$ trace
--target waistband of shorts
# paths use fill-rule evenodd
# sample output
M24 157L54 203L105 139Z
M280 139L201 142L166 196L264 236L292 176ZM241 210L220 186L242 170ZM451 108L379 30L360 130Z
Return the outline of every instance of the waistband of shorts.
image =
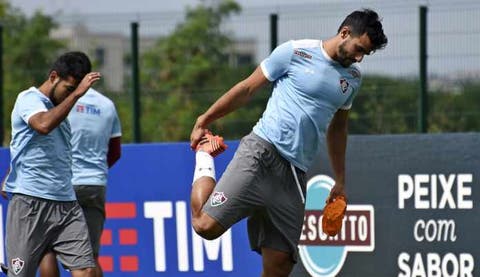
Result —
M306 173L302 169L290 162L283 156L282 155L272 143L266 140L260 136L256 134L252 131L251 133L246 136L250 136L254 138L260 142L263 145L270 150L275 152L278 156L282 157L287 163L291 164L299 171L303 173Z
M256 134L252 131L248 136L252 137L258 141L264 146L268 149L272 151L277 155L283 159L288 163L293 165L296 169L298 171L305 173L304 171L288 161L285 157L284 158L272 143L268 141Z
M30 195L21 193L11 193L11 197L10 199L14 197L24 198L24 199L28 198L33 199L37 201L49 203L75 203L78 201L76 200L69 200L63 201L44 198Z
M274 151L279 155L281 156L279 152L276 148L272 143L268 141L256 134L252 131L248 136L252 137L257 140L264 146L270 150Z

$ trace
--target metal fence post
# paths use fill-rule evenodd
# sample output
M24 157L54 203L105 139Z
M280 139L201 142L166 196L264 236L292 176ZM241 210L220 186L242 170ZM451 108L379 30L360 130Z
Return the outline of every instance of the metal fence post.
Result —
M270 40L271 44L270 46L270 50L273 51L276 47L278 44L278 15L276 14L270 14L270 36L271 34Z
M427 6L420 6L419 11L419 73L420 90L419 101L418 128L418 133L426 133L428 129L428 95L427 56Z
M132 106L133 114L132 112L133 128L133 142L137 143L141 142L141 138L140 109L139 74L139 70L138 37L138 22L131 22L131 44L132 58L131 62L132 70Z

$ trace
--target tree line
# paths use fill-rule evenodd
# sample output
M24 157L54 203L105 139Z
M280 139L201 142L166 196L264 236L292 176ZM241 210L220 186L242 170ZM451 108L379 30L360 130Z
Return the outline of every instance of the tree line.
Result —
M222 22L234 14L241 12L241 8L234 0L223 0L213 7L203 4L187 9L184 20L167 36L158 38L154 46L140 55L141 115L142 137L145 142L174 141L187 141L196 117L205 110L222 94L237 82L246 77L254 70L256 64L230 65L227 55L233 41L232 35L222 31ZM38 86L46 79L50 65L59 53L66 50L66 42L54 39L48 36L58 25L53 18L38 12L29 17L3 1L0 5L0 15L4 30L3 62L4 66L4 119L5 133L4 146L8 145L10 138L10 115L17 94L31 86ZM350 119L350 132L354 134L389 134L412 133L417 132L419 83L417 78L397 78L386 76L367 76L353 104ZM429 89L428 132L476 132L480 130L478 104L480 100L480 81L463 81L455 91ZM266 87L257 93L248 105L215 123L211 129L229 139L237 139L249 132L260 116L270 95L271 87ZM128 92L130 81L127 75L125 93L111 92L99 86L100 90L115 102L122 122L124 143L133 140L131 103Z

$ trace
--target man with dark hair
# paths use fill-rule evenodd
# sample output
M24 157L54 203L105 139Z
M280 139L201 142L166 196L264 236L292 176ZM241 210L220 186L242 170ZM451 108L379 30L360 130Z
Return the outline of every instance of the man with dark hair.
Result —
M77 100L86 93L90 86L100 79L100 73L91 71L91 63L87 56L80 52L69 52L60 56L53 65L45 82L38 88L32 87L19 94L12 112L12 139L10 145L11 160L10 169L3 189L9 196L6 229L6 243L8 267L8 276L20 276L28 277L35 276L38 265L45 252L52 249L65 267L69 269L74 277L93 276L95 264L86 223L81 208L77 202L72 184L72 159L70 139L71 135L69 121L65 120Z
M345 160L348 112L361 85L361 73L358 64L365 56L385 47L387 42L380 19L375 11L366 9L348 14L335 36L325 40L301 40L289 41L278 46L249 77L235 85L221 97L203 114L198 117L191 133L191 148L196 151L196 165L191 197L192 225L197 233L207 239L217 238L239 220L248 217L248 229L251 248L262 255L263 263L262 277L287 277L297 259L297 247L304 219L306 183L305 174L320 151L319 144L321 138L326 134L328 152L336 183L326 201L332 201L339 196L345 196ZM211 134L207 129L209 124L244 105L258 89L269 82L273 82L273 91L265 111L251 133L242 139L233 159L216 185L213 158L225 149L222 138Z
M105 220L105 204L107 184L108 169L118 161L121 155L121 130L120 121L114 103L108 98L91 87L85 95L78 100L68 117L71 127L72 136L71 140L73 161L72 169L73 173L72 183L75 190L77 199L85 215L94 255L97 264L94 277L103 277L103 272L99 260L100 240ZM40 277L55 277L60 275L54 252L49 252L42 260L40 266Z

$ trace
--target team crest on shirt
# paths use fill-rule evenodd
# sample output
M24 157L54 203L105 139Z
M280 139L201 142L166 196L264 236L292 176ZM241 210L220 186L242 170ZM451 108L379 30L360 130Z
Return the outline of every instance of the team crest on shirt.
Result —
M345 92L347 91L349 87L349 83L348 82L345 78L341 78L340 81L340 86L343 93L347 93Z
M225 196L224 192L214 192L211 198L211 205L212 207L219 206L226 202L229 199Z
M18 257L11 260L11 268L14 274L17 275L21 272L24 266L25 262L19 258Z

